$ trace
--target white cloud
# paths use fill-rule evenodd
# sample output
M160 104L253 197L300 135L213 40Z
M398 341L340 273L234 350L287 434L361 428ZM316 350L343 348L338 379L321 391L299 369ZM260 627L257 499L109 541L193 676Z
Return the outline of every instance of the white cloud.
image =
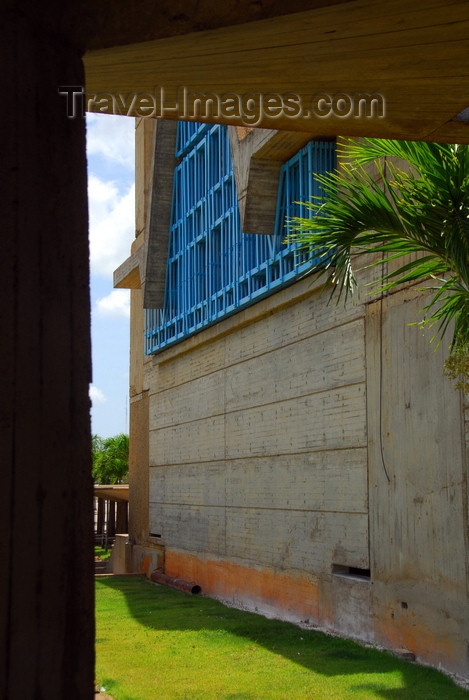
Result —
M120 116L100 114L87 114L87 151L89 155L100 155L114 162L133 168L134 164L134 139L135 123L134 118Z
M121 195L116 183L112 181L102 181L96 175L90 174L88 182L89 215L90 223L90 254L91 274L96 274L108 278L112 278L112 273L130 254L130 247L135 235L135 186L133 185Z
M115 318L130 318L130 295L129 290L121 289L117 289L110 292L107 296L97 299L95 307L97 315Z
M93 404L94 403L104 403L108 400L107 399L103 392L97 387L92 384L90 384L89 389L89 396Z

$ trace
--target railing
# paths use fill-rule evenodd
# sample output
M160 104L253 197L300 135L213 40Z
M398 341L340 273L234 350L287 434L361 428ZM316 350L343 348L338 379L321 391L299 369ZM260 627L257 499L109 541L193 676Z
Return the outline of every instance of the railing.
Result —
M304 251L298 251L295 245L282 243L289 230L285 220L293 216L308 216L309 210L295 202L308 200L311 195L321 195L317 184L313 179L313 173L332 171L335 167L335 144L331 142L311 142L281 167L275 230L271 236L242 233L241 228L227 128L223 126L180 122L176 154L182 159L175 171L164 307L160 310L146 310L146 354L152 353L185 338L289 284L310 268L312 262Z

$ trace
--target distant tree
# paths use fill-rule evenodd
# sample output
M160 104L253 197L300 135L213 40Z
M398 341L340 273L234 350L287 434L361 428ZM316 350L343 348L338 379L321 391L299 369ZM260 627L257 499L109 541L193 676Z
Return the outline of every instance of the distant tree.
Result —
M97 435L93 435L92 440L92 474L95 483L102 484L114 484L125 483L128 481L129 443L129 436L125 434L120 434L114 437L102 438Z

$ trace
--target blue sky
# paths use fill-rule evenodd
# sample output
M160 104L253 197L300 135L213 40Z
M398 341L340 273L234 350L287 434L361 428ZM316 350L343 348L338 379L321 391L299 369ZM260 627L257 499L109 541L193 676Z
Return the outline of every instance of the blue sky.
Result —
M135 236L135 218L134 119L107 115L87 114L88 190L90 227L90 250L93 378L90 387L90 395L92 402L92 432L105 437L128 431L129 338L130 294L129 290L114 290L112 282L113 272L130 253L130 246Z

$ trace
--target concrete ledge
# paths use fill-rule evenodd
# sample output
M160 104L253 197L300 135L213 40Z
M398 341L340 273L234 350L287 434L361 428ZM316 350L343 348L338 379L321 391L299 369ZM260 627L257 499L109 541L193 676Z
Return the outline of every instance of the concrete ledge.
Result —
M134 289L141 289L141 278L142 276L141 267L143 263L143 249L142 247L130 255L113 273L113 284L114 288Z
M103 498L107 500L116 501L129 501L129 484L119 484L117 485L94 485L94 496L98 498Z

